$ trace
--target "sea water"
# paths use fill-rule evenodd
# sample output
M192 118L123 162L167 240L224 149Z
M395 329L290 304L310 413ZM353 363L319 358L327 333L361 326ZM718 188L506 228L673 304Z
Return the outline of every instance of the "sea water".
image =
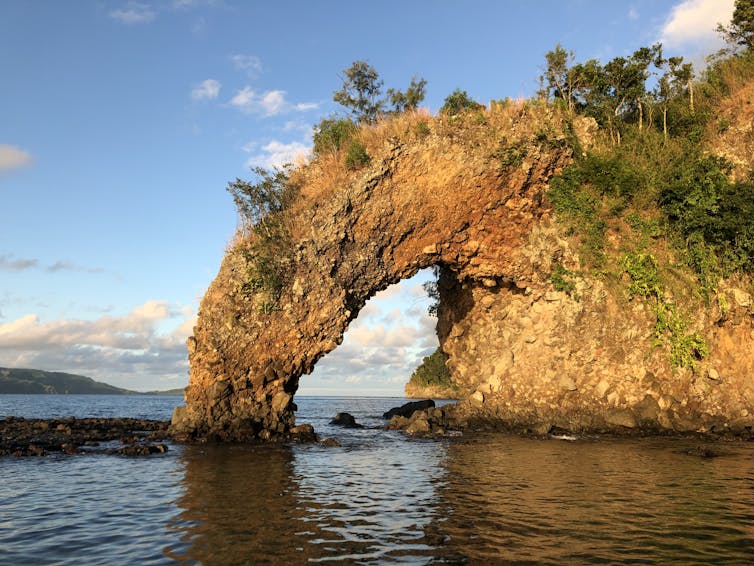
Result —
M498 433L471 433L440 440L412 439L396 431L381 430L383 412L406 401L394 398L297 397L298 423L311 422L320 435L337 439L342 446L300 445L264 446L171 445L167 454L149 456L75 455L0 459L0 564L295 564L325 562L368 564L622 563L741 564L754 561L754 444L743 442L713 442L676 438L622 439L592 436L575 440L533 439ZM0 395L0 414L33 417L93 416L168 419L181 397ZM342 411L350 412L365 429L345 429L329 425L330 418ZM695 456L701 444L722 455L714 459Z

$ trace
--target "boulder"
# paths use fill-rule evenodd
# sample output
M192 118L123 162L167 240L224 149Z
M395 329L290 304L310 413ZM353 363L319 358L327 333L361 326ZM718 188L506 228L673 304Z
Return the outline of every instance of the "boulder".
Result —
M424 400L407 403L399 407L395 407L391 409L383 414L383 419L390 419L395 416L401 416L405 418L410 418L413 413L420 410L424 410L435 407L434 401L430 399Z
M335 417L331 419L330 424L342 426L349 428L362 428L362 425L358 424L355 419L352 415L346 412L340 412L342 413L337 413Z

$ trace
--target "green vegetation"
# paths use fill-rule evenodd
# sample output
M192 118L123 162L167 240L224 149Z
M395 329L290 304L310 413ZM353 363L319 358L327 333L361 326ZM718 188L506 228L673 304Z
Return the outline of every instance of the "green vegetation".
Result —
M443 106L440 109L440 113L449 116L454 116L468 110L478 110L481 105L474 101L465 90L455 89L452 93L445 98Z
M416 109L425 97L425 88L428 81L414 76L405 92L392 88L388 89L386 98L382 94L382 88L384 83L375 69L365 61L355 61L349 68L343 71L341 88L334 93L333 100L349 110L357 122L371 124L386 113L396 114Z
M248 293L263 293L259 307L260 311L267 314L277 309L277 302L286 281L292 250L285 212L299 196L299 187L290 181L290 166L270 171L260 167L252 169L258 178L255 183L239 179L229 184L227 189L231 194L238 210L244 232L253 236L242 244L240 251L246 262L246 279L243 290Z
M541 78L541 96L550 98L569 113L593 117L605 133L585 154L575 153L575 162L551 180L549 197L557 216L579 240L582 267L597 275L618 280L626 274L629 298L638 298L654 306L656 343L666 345L672 365L693 368L696 361L707 354L707 346L698 334L689 331L689 318L665 298L668 285L679 284L672 276L680 262L693 270L698 281L692 297L707 302L716 295L719 279L737 273L754 275L754 171L747 180L731 181L731 165L723 159L709 155L706 143L721 102L754 77L754 55L751 42L754 35L754 0L737 0L733 23L722 31L737 47L719 56L696 82L691 65L679 57L664 58L661 44L640 48L628 57L618 57L604 64L596 60L574 64L574 54L559 45L546 55L546 70ZM570 286L563 267L556 264L551 277L554 288L568 292ZM517 162L516 152L502 146L498 156L505 166ZM721 121L718 129L730 127Z
M370 163L371 159L362 143L357 140L352 140L349 145L347 151L345 161L346 168L349 170L354 170L362 168Z
M355 134L358 129L358 125L349 119L335 117L322 119L319 124L315 127L313 137L313 151L315 155L320 155L327 152L335 152L344 148L346 144Z
M446 366L447 357L439 347L436 351L429 356L423 358L422 364L415 370L410 379L410 383L423 387L432 386L454 390L458 387L451 381L450 373Z
M576 284L574 280L576 274L562 266L560 263L555 263L551 277L551 281L553 288L557 291L563 292L577 300L579 300L578 294L576 292Z

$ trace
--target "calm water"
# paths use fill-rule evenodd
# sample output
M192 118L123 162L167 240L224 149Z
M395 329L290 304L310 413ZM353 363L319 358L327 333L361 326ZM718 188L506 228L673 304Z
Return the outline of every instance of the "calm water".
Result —
M727 455L707 460L685 454L700 442L676 439L582 439L575 442L525 439L501 434L469 434L449 440L414 440L392 431L339 429L326 423L337 411L349 411L365 426L382 424L379 414L404 400L379 398L303 398L298 398L299 422L311 422L321 434L339 439L342 447L298 446L174 446L167 454L143 458L95 455L0 459L0 564L294 564L311 562L428 564L550 563L555 564L608 563L746 564L754 561L754 445L747 443L706 444ZM0 415L39 416L130 416L168 419L180 398L87 396L0 396Z

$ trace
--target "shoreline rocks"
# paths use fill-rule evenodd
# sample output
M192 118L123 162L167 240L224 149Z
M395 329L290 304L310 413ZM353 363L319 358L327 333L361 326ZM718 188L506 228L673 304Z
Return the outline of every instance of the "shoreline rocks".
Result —
M93 454L145 455L166 453L169 447L163 442L170 439L168 432L169 422L145 419L123 418L78 418L29 419L10 416L0 420L0 456L42 456L56 452L68 454Z

